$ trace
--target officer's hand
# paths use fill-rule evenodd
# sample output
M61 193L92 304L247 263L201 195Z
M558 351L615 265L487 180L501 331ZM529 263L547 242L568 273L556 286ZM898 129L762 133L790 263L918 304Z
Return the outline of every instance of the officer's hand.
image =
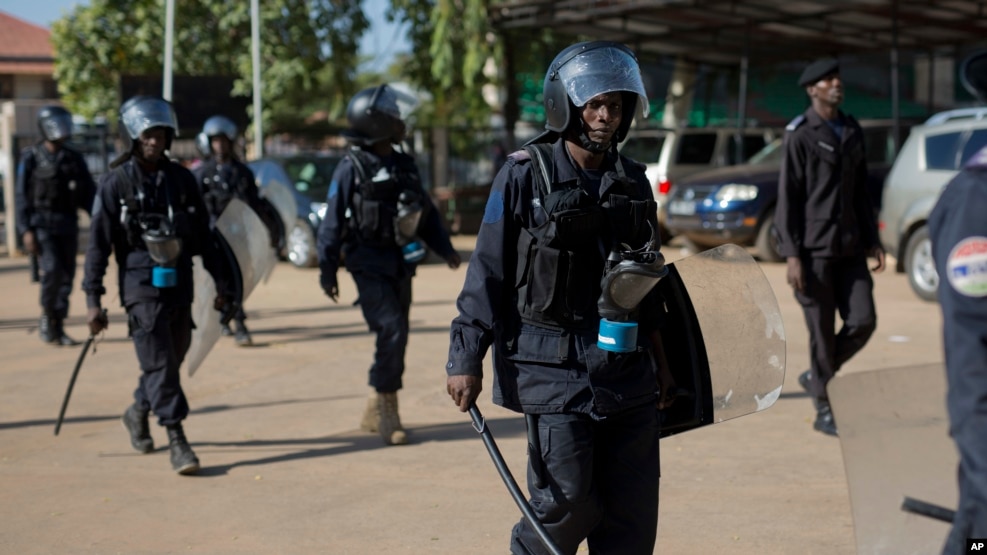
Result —
M677 386L673 376L667 366L662 366L658 372L657 379L659 390L659 397L657 406L660 411L670 407L674 402L677 396Z
M869 254L871 258L876 259L877 263L871 270L872 272L877 273L882 273L886 266L885 253L882 247L878 246L873 248Z
M87 311L87 323L90 331L90 335L94 336L104 330L108 328L108 317L106 311L99 307L89 307Z
M25 250L28 254L39 255L40 253L40 246L37 242L34 233L31 231L26 231L22 236L22 240Z
M338 302L338 286L335 274L323 272L320 275L320 284L323 290L326 294L334 303Z
M474 403L482 389L482 378L474 376L464 375L455 375L447 377L447 391L461 412L467 412L470 406Z
M804 276L801 260L797 257L787 257L787 282L794 290L800 293L804 292L805 285Z
M449 268L453 269L457 269L461 263L461 259L457 251L453 251L446 259L447 264Z
M214 299L213 308L218 311L223 312L230 304L229 299L224 295L217 295Z

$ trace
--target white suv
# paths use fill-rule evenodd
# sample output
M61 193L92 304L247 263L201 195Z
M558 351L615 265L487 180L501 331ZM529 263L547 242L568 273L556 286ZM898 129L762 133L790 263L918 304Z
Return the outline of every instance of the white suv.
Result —
M658 204L658 216L663 242L671 237L666 227L666 201L669 193L676 182L687 176L703 170L743 163L774 139L783 135L783 129L749 127L742 130L741 150L738 154L738 136L741 130L735 127L704 127L706 128L656 129L632 129L620 146L621 153L646 165L646 174L653 188L655 199Z
M927 223L928 215L935 204L941 191L971 157L987 144L987 108L967 108L939 113L929 118L923 125L914 127L897 157L884 185L883 200L879 221L881 240L887 252L896 257L896 272L907 272L909 283L916 294L924 300L935 301L937 295L938 277L932 257Z

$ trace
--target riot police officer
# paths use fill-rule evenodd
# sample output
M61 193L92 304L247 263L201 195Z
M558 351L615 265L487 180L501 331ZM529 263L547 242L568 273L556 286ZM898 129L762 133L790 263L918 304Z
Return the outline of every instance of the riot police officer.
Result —
M121 417L133 448L144 454L154 450L148 422L150 411L167 430L172 468L181 475L198 472L199 460L187 442L182 423L190 409L181 386L179 368L191 343L193 287L192 256L198 254L216 281L218 295L213 306L220 308L226 304L226 277L209 238L209 217L193 174L179 164L171 161L165 154L179 130L172 104L158 97L135 96L120 107L120 127L127 150L111 165L113 169L101 176L94 205L90 241L86 255L83 288L87 295L89 330L95 335L109 325L100 301L106 290L102 282L111 252L115 253L120 300L128 315L129 334L133 342L141 371L133 402Z
M460 265L460 257L453 247L432 201L424 188L413 157L395 147L403 141L406 130L404 118L414 106L414 99L385 84L359 91L350 101L346 113L350 128L343 134L351 146L333 174L328 194L326 215L319 228L317 241L321 287L335 303L338 297L337 269L342 261L355 282L364 319L376 336L374 360L369 370L369 384L372 389L360 427L367 431L377 431L387 445L407 444L407 435L399 420L397 391L401 389L409 327L409 314L412 297L412 279L417 265L425 255L425 243L455 269Z
M604 41L575 43L561 51L551 63L543 84L547 131L510 156L494 180L451 330L446 389L461 411L467 411L482 390L482 362L487 350L493 347L493 402L526 415L530 436L538 445L529 449L528 486L534 511L562 552L573 553L585 538L592 553L652 554L657 532L659 471L659 409L670 404L674 385L659 336L664 313L657 289L649 290L630 315L641 330L620 350L603 341L608 298L630 292L604 288L614 257L648 255L655 270L664 270L654 199L642 165L619 154L616 147L626 136L634 115L647 116L649 106L636 57L625 45ZM523 520L513 527L511 553L545 553L533 527Z
M234 147L238 136L238 130L233 120L217 114L207 119L197 139L198 146L205 158L194 170L204 201L209 212L211 225L216 221L233 198L238 198L250 206L267 225L272 236L272 246L276 247L279 241L279 232L276 223L278 217L271 206L260 197L253 172L237 158ZM233 320L237 323L235 333L225 323L222 328L223 335L234 335L236 344L240 346L252 345L252 339L245 323L246 315L240 301L234 310ZM229 247L219 238L214 235L214 239L221 242L217 246L227 252L226 260L233 260ZM230 264L230 271L235 268L237 264Z
M78 246L78 212L80 208L90 214L96 187L82 155L65 144L72 131L72 115L61 106L46 106L38 112L38 126L43 140L23 151L18 169L15 196L17 229L26 251L33 256L39 257L42 314L39 325L39 335L43 342L59 345L74 345L78 343L65 333L63 323L69 311L69 299L75 275Z
M877 234L877 222L867 188L867 172L863 133L856 120L838 109L843 100L843 88L836 59L823 59L810 64L801 74L798 84L803 87L811 100L811 106L787 125L775 218L780 237L779 253L787 259L787 280L803 310L810 337L810 369L799 376L799 382L813 398L816 410L815 429L829 435L837 435L837 428L825 387L842 365L863 348L876 328L876 314L873 296L873 280L868 270L867 257L874 257L877 262L871 271L882 272L885 266L885 255ZM843 323L839 332L834 331L837 310Z
M971 538L987 538L987 475L983 470L987 464L987 439L984 434L987 424L987 217L987 148L982 148L945 187L929 217L929 233L937 272L940 277L938 295L943 315L943 338L948 389L947 402L951 433L959 454L958 488L960 501L942 555L969 554L967 541ZM982 101L987 101L987 52L981 52L964 60L960 72L964 85Z

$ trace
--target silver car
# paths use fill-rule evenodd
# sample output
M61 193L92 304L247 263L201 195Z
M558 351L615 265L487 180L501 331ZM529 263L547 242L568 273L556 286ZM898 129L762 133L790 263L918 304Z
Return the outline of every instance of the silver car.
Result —
M896 272L906 272L909 283L917 295L924 300L936 301L938 278L932 257L927 222L928 216L944 187L958 172L971 156L987 145L987 108L968 108L939 113L928 119L923 125L914 127L898 155L885 183L882 208L879 219L881 240L887 252L896 257Z

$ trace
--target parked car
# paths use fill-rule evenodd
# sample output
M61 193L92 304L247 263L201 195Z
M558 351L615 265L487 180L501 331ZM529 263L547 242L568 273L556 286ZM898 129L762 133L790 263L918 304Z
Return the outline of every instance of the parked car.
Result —
M931 117L923 125L913 128L886 180L884 192L884 202L880 215L881 240L888 253L896 257L895 271L906 273L910 285L916 294L924 300L935 301L937 297L938 277L931 254L931 245L927 225L928 216L944 187L958 172L971 156L987 145L987 108L966 109L942 112Z
M738 154L738 127L707 127L703 128L659 129L635 129L621 145L621 153L646 165L646 174L653 188L655 199L658 204L658 218L663 239L667 241L672 235L666 223L666 204L667 198L674 185L684 178L701 171L741 163L747 160L775 138L781 136L783 129L750 127L743 129L740 152Z
M680 234L699 248L707 248L729 243L755 247L761 260L774 262L782 260L778 250L776 236L772 230L783 151L783 140L779 137L766 146L745 164L711 170L694 174L679 183L668 198L666 224L673 235ZM868 187L875 210L880 209L882 185L894 159L893 122L886 120L864 120L860 122L863 129L868 168ZM912 122L900 122L901 134L906 137Z
M272 157L268 157L248 162L248 166L254 172L258 187L262 190L273 182L278 181L286 186L294 194L297 207L297 217L293 225L288 225L284 257L297 267L312 267L317 266L316 233L326 210L326 200L332 175L344 155L337 153L324 154L320 153Z

